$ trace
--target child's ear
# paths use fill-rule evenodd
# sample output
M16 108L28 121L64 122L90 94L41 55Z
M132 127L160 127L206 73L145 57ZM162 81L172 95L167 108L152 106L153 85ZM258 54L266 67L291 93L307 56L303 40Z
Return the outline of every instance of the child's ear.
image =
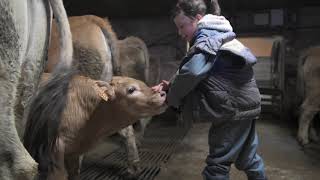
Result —
M97 81L95 82L93 87L96 92L102 99L106 101L113 100L115 98L115 94L114 89L109 83L102 81Z
M198 22L201 18L202 19L203 16L201 14L197 14L196 17L196 18Z

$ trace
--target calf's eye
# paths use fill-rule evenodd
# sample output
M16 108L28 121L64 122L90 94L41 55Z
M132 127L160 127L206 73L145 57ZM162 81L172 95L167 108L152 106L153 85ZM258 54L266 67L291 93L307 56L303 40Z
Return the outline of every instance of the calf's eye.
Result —
M131 94L137 89L135 87L131 87L128 89L128 93Z

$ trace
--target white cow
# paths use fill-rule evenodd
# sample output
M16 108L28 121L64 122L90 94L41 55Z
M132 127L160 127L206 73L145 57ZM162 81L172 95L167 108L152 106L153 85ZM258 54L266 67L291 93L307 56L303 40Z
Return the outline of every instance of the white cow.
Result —
M298 91L301 97L303 97L303 102L301 106L301 110L299 120L298 141L303 145L308 144L310 140L309 136L309 132L310 128L314 130L311 126L312 121L317 113L320 112L320 46L314 47L307 50L302 56L299 62L298 67Z
M72 56L72 48L70 28L67 20L67 16L63 5L62 0L1 0L0 3L0 101L0 180L15 179L31 180L36 178L38 170L37 164L28 153L22 144L19 135L22 136L24 129L24 119L28 113L28 110L34 107L28 107L31 99L35 94L45 62L49 38L50 27L52 18L51 7L55 16L59 21L59 31L62 35L60 44L64 50L60 54L59 58L63 59L56 69L54 76L58 76L62 70L61 67L65 67L62 71L68 71L71 66ZM52 94L45 94L49 96Z

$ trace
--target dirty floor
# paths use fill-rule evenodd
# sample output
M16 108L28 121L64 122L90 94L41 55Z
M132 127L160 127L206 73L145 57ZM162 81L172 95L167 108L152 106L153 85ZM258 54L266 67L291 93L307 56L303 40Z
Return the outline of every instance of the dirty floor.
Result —
M286 126L285 124L269 118L265 118L258 121L257 128L260 143L259 154L264 158L266 171L269 180L320 180L320 149L315 144L303 149L296 141L293 129ZM210 123L195 123L182 142L177 148L175 153L171 157L169 161L162 166L160 172L154 180L202 180L201 173L204 166L204 161L208 153L207 136L210 127ZM230 180L246 180L246 177L244 173L239 171L234 167L232 166Z

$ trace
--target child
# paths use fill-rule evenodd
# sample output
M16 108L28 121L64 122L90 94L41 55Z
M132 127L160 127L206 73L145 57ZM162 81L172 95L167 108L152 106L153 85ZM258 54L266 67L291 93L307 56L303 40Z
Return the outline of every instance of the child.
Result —
M189 42L191 47L186 56L182 61L175 77L169 82L164 80L158 85L152 88L156 91L164 90L168 91L167 98L168 105L182 108L182 118L204 119L212 122L209 134L209 154L206 160L207 165L202 173L205 180L228 180L231 163L234 163L237 169L242 170L246 173L249 180L266 180L263 161L257 153L258 140L255 128L255 122L259 115L261 108L260 104L261 100L259 91L255 81L252 66L256 63L256 59L249 49L243 46L240 42L235 39L235 34L228 20L220 15L220 9L217 0L206 2L203 0L178 0L174 13L174 21L182 38Z

